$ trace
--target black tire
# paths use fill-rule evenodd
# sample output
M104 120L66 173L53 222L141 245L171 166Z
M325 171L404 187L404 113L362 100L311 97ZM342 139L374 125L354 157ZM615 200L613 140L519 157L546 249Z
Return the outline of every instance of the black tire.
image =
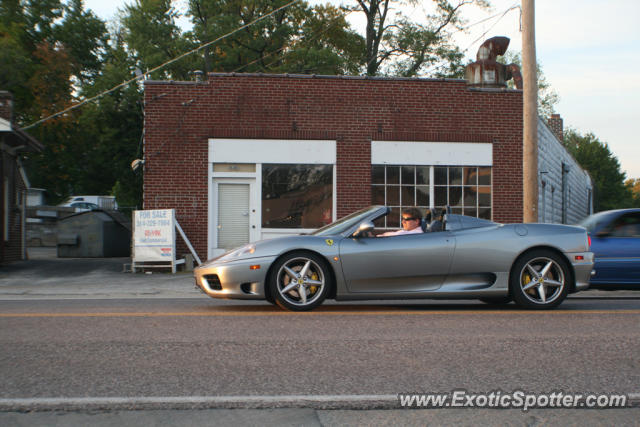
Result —
M498 296L496 297L487 297L479 298L479 300L487 304L496 305L503 305L508 304L514 300L509 296Z
M540 249L529 252L520 257L514 264L510 279L510 293L516 303L523 308L532 309L550 309L559 305L567 296L570 286L571 276L566 261L554 252Z
M326 261L321 257L313 253L302 251L298 251L287 254L278 259L270 273L269 282L269 287L271 295L277 305L284 309L294 311L309 311L320 305L326 298L332 286L331 276ZM301 275L306 265L307 268L305 274Z

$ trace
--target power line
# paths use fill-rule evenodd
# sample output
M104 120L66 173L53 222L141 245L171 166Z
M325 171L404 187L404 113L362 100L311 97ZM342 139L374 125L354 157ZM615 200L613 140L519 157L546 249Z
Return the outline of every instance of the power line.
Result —
M187 56L197 52L204 48L209 46L259 22L288 7L301 0L293 0L288 3L278 8L267 14L260 17L249 23L239 27L228 33L174 58L150 70L143 74L139 75L95 96L87 99L70 107L35 122L23 128L25 130L44 122L73 110L85 104L100 98L103 96L115 91L145 77L145 75L159 70Z
M479 37L472 42L463 52L465 52L469 50L477 41L481 39L503 19L506 15L506 14L512 10L516 9L520 9L521 10L520 6L515 5L509 8L504 11L498 20L488 29ZM500 14L496 14L492 18L498 15Z
M477 41L482 39L490 31L512 10L519 9L521 12L521 7L515 3L514 5L501 12L469 25L451 33L452 34L463 31L470 28L474 26L485 22L500 16L500 18L487 30L470 44L463 50L460 52L464 53L468 51ZM441 65L435 65L426 70L425 73L432 72L442 68L446 67L446 63Z

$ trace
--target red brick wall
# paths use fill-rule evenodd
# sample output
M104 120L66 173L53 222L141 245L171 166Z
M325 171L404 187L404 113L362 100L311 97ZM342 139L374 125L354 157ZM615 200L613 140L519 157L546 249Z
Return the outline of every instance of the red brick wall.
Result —
M469 89L463 80L446 80L292 76L221 75L211 74L207 82L145 82L145 146L144 209L175 208L178 220L200 255L205 257L207 250L208 187L207 182L208 138L326 139L337 140L337 212L339 218L370 203L370 141L375 140L493 143L493 220L500 222L520 222L522 218L522 93L518 91Z
M549 128L558 140L561 142L563 141L563 120L559 114L552 114L547 120L547 124Z

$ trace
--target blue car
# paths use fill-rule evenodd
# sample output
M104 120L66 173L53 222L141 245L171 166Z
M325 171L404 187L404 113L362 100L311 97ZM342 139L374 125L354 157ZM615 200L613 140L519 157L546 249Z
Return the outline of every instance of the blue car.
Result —
M600 212L588 217L578 224L586 228L591 240L591 249L595 257L595 275L591 276L590 284L592 288L608 289L635 288L640 289L640 209L621 209Z

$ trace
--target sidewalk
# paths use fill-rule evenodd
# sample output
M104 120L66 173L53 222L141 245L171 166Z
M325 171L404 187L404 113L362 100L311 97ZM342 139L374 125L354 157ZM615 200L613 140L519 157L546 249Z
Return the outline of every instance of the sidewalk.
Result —
M0 300L21 299L59 299L90 298L103 299L136 298L206 298L202 292L196 288L192 272L179 272L173 275L167 270L155 270L151 273L137 273L123 272L123 266L131 262L130 258L57 258L55 248L29 248L29 260L0 267ZM638 291L620 290L612 291L590 290L574 294L569 298L640 298L640 287Z
M39 299L60 298L134 298L138 297L151 298L201 298L205 296L195 286L192 272L179 272L175 274L158 269L151 273L137 273L123 272L123 264L130 264L130 258L57 258L55 248L28 248L29 260L23 261L0 267L0 299L12 299L35 298Z

